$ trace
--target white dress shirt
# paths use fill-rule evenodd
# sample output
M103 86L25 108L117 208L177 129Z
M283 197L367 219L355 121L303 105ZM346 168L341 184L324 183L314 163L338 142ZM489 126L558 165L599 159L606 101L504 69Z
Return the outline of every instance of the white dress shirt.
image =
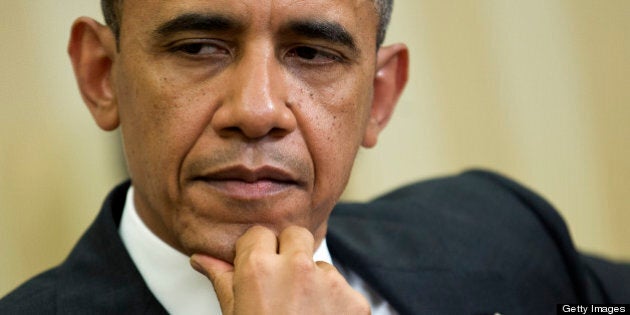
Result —
M126 248L149 289L157 299L170 314L221 314L219 302L211 282L204 276L196 271L190 266L189 257L171 247L154 234L144 223L137 213L133 200L133 186L128 191L119 229L119 233ZM334 264L353 288L365 296L372 305L372 315L380 315L397 314L393 308L373 290L355 273L344 268L338 264ZM322 261L333 264L325 239L314 254L314 261Z

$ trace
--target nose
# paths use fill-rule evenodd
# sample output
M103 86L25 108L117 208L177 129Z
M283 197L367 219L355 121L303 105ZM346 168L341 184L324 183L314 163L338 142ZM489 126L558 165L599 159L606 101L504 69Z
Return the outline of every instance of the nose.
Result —
M228 73L226 84L226 95L213 117L211 123L215 131L222 136L241 135L249 139L256 139L268 136L284 136L296 128L296 118L287 100L287 87L285 75L279 62L272 51L262 55L259 49L257 54L253 53L249 55L244 54L239 61L235 63Z

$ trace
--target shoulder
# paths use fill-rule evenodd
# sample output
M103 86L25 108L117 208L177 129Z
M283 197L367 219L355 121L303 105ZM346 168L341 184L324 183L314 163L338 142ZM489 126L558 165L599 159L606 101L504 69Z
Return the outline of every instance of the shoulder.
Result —
M35 314L54 313L56 308L56 286L58 274L58 269L54 268L32 278L1 299L0 300L0 314Z
M472 170L458 175L427 180L405 186L384 195L368 203L339 203L333 211L330 221L331 229L336 230L358 231L363 230L378 234L391 228L400 234L408 236L407 242L413 244L416 239L433 241L437 238L443 238L452 243L465 244L474 240L490 242L483 245L520 244L524 247L541 245L533 241L537 240L552 246L572 247L565 224L559 214L547 201L523 186L499 174L480 170Z
M388 258L388 263L398 264L406 269L419 271L438 270L452 278L459 278L461 283L484 274L494 279L487 289L502 285L526 299L540 299L572 301L587 299L586 283L580 258L574 247L564 222L558 212L544 199L523 186L499 174L475 169L458 175L424 181L403 187L365 204L340 204L333 212L330 222L330 233L335 243L359 250L363 247L378 251L379 256ZM478 283L475 287L478 291L482 285ZM471 292L476 290L471 286Z
M489 224L530 223L538 226L543 220L545 224L558 225L559 229L564 229L564 224L562 218L547 201L523 186L499 174L482 170L472 170L453 176L437 178L410 184L386 194L368 203L340 203L333 212L333 221L345 219L375 221L397 221L405 223L423 223L441 221L447 221L452 224L477 222L482 219Z
M630 298L630 263L615 262L589 255L583 255L583 260L585 264L587 276L590 286L592 294L609 303L623 304L628 302Z

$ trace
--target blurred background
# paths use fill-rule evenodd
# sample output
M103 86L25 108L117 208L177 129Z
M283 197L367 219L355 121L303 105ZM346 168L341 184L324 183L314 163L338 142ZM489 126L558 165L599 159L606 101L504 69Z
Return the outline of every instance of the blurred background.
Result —
M361 151L344 200L367 200L405 183L477 167L495 170L526 184L552 202L566 218L578 249L616 259L630 259L630 31L630 1L556 0L503 1L499 0L398 0L387 42L407 42L411 51L410 82L392 120L375 149ZM71 22L81 14L100 18L99 0L54 0L20 1L0 0L0 265L0 297L31 276L62 261L94 217L109 190L125 176L118 134L98 130L80 99L65 50Z

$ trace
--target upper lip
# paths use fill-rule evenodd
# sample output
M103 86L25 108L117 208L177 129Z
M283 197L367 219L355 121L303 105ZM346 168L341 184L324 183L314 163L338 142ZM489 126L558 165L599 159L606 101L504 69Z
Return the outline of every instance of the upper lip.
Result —
M268 165L252 168L242 165L238 165L234 166L231 166L208 172L200 176L194 178L198 180L236 180L251 183L262 180L267 180L290 183L298 183L299 179L291 173L280 168Z

